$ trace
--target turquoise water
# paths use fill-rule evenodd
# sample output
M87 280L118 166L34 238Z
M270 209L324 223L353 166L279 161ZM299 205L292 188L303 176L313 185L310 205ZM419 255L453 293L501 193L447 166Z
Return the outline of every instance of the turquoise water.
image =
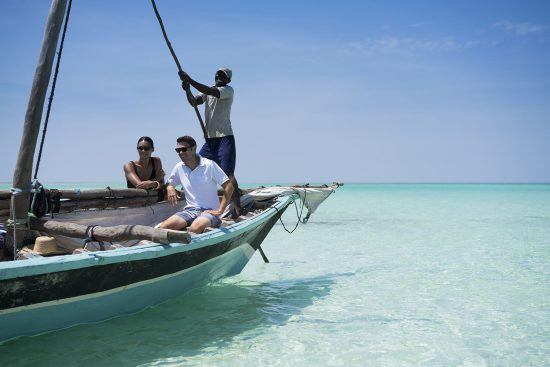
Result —
M550 185L350 185L340 189L323 204L307 224L289 236L278 223L262 245L272 263L264 264L257 253L241 274L134 315L115 319L99 324L78 326L67 330L8 342L0 346L0 365L127 366L172 365L195 366L550 366ZM295 224L295 215L291 207L283 217L287 227Z

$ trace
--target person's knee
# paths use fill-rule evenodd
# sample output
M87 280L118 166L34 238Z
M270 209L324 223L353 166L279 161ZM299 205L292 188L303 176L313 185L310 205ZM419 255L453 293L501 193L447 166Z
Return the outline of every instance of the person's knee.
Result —
M196 220L189 226L188 231L196 233L202 233L207 227L211 225L209 220L205 218L201 218Z
M179 230L183 229L187 227L187 223L184 219L177 216L172 216L160 224L159 228L166 229Z
M205 229L208 226L201 224L193 223L192 225L188 227L188 231L190 232L197 233L202 233Z

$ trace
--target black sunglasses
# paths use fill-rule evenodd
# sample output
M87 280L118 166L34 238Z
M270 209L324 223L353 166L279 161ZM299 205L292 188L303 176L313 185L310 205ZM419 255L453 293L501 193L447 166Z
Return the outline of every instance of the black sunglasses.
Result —
M148 151L152 149L150 147L138 146L137 145L137 149L141 151Z
M178 153L182 152L186 152L192 148L193 147L179 147L174 150Z

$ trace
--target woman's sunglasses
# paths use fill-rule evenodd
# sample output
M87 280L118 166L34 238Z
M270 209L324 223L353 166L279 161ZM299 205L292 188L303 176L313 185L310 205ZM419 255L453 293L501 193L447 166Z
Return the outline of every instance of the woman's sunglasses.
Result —
M137 145L137 149L141 151L146 151L146 152L152 149L150 147L138 146Z
M179 148L175 148L175 150L178 154L182 152L186 152L192 148L193 147L177 147Z

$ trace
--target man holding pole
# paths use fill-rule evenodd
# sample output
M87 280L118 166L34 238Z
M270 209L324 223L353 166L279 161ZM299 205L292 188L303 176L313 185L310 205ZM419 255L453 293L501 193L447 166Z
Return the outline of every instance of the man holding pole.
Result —
M236 150L235 141L231 125L230 115L234 92L233 88L229 86L232 76L232 71L228 68L220 68L215 75L215 86L209 87L194 80L184 71L179 72L180 79L182 80L182 86L186 93L189 102L193 107L205 103L205 131L206 129L205 143L198 154L203 157L214 161L219 165L229 178L235 189L233 193L232 202L235 210L234 217L240 216L241 212L238 184L235 178L234 174L236 162ZM190 90L190 85L197 89L200 93L194 97Z

